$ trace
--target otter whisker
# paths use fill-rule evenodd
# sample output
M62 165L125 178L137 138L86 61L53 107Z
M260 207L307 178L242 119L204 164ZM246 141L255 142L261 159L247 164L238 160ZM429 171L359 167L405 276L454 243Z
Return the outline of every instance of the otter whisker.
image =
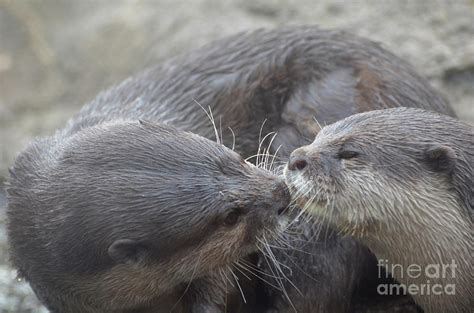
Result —
M266 261L268 265L270 265L268 262L267 258L270 258L273 263L277 261L272 259L271 258L272 257L269 253L268 255L266 244L263 240L264 239L257 238L257 239L260 244L258 247L259 251L265 256L265 261ZM275 277L279 277L281 276L277 275L272 271L272 273Z
M271 252L270 246L271 246L269 242L268 241L267 237L264 235L263 234L263 239L265 243L265 247ZM288 270L292 270L289 267L282 263L278 261L272 252L273 257L274 257L274 261L279 265L288 269ZM272 239L276 237L275 235L279 235L277 234L279 233L271 232L266 228L264 229L266 229L268 233L272 234L271 239L272 237Z
M216 141L218 144L222 144L222 139L223 138L219 137L219 133L217 129L214 117L210 106L208 106L210 116L211 120L212 123L214 128L216 137Z
M270 257L264 250L259 247L258 249L262 254L266 263L268 268L274 276L279 287L278 289L288 298L289 298L285 288L282 281L282 277L281 277L274 272L278 269L276 267L274 268L271 263L268 259ZM258 239L263 245L264 246L266 245L259 239Z
M228 298L228 279L226 274L224 268L220 267L218 267L217 271L219 274L221 279L225 284L225 294L224 303L225 307L224 308L224 312L227 312Z
M323 128L317 119L316 116L313 116L313 120L317 123L318 126L321 130Z
M287 162L285 161L280 160L277 159L276 163L275 161L275 167L273 173L277 175L282 175L284 171L284 167L285 167ZM279 150L282 146L280 145L276 151L274 155L276 156ZM278 165L279 164L281 165Z
M223 280L225 283L225 290L224 307L224 313L228 312L227 311L228 299L228 287L227 282L224 278ZM221 278L223 278L222 275L221 273Z
M324 224L326 224L326 230L324 239L325 245L327 242L328 234L334 211L334 206L332 201L330 206L329 201L330 201L328 198L328 204L326 205L326 209L324 215L329 215L327 219L325 220L328 221Z
M268 171L269 171L269 160L268 162L270 153L269 150L271 148L267 147L264 151L265 156L262 162L263 162L263 164L262 168Z
M302 296L303 296L302 292L296 286L284 273L281 267L282 266L286 267L290 272L290 274L293 270L289 267L277 261L277 260L271 249L268 245L267 238L266 240L265 235L263 238L265 242L265 247L272 260L275 267L277 271L279 271L285 280L290 283L291 286L294 287L297 292ZM296 311L296 309L290 298L288 293L285 288L283 283L280 279L280 283L283 289L282 291L289 302L292 308Z
M265 159L265 163L267 167L269 165L270 151L272 145L277 135L277 132L274 132L266 149L266 151L265 153L267 154ZM265 169L270 171L270 168L265 167ZM274 158L276 154L274 154L273 156Z
M288 254L283 252L283 251L287 251L290 249L295 252L298 252L309 255L311 255L313 254L306 251L292 247L289 246L285 247L281 247L273 245L270 245L271 248L276 249L280 251L286 255L286 256L290 256ZM310 241L307 241L299 240L305 243L310 243Z
M232 150L236 149L235 148L235 144L236 140L235 134L231 127L229 125L228 129L231 131L233 140L232 143Z
M228 281L229 283L232 287L235 287L235 285L232 280L228 277L227 273L229 270L226 271L225 269L222 269L222 272L225 278L226 281L226 285ZM228 265L227 268L229 267Z
M222 267L219 267L217 270L218 274L219 272L220 278L223 280L221 281L225 281L225 278L223 274L223 270Z
M196 275L197 269L199 266L202 254L202 251L201 251L198 256L195 267L194 268L190 279L183 293L177 301L172 307L170 310L170 312L174 312L173 311L179 303L184 297L189 289L191 285L195 275Z
M223 145L223 141L222 126L222 117L220 114L219 119L219 124L220 136L220 140ZM209 110L211 110L210 108L209 106Z
M261 140L264 126L267 121L266 117L264 120L265 121L263 121L259 131L259 139L258 137L259 143L263 140Z
M292 232L286 229L282 231L274 238L274 241L280 246L275 246L275 248L282 249L291 249L293 248L291 244L290 243L291 241L289 237L288 239L288 236L293 237L296 232Z
M261 153L260 152L262 141L262 135L264 126L267 120L268 119L264 119L264 121L263 121L259 131L258 144L257 155ZM259 163L259 159L257 158L256 162L257 164Z
M242 298L245 304L246 302L247 304L247 301L244 294L243 289L242 289L238 278L230 267L229 266L229 270L231 274L234 278L238 288L240 291Z
M257 149L257 154L260 154L260 150L261 152L263 148L263 150L263 151L261 155L266 157L269 154L265 152L266 149L262 147L266 139L270 136L274 136L275 132L270 132L263 137L259 143L258 150ZM263 162L263 164L265 164L264 160L266 159L260 160L258 157L257 159L257 166Z
M242 270L246 271L250 274L261 280L270 286L276 289L281 291L281 289L277 286L271 283L270 282L259 275L257 275L254 271L260 274L276 279L281 279L281 277L271 275L257 268L253 265L249 263L245 265L241 263L245 260L241 260L235 263L235 265L239 267L240 267L241 271L238 269L240 273L250 280L251 280L251 278L244 274L241 270Z
M269 171L276 175L281 176L282 174L282 170L281 170L286 164L286 162L281 160L280 159L277 155L278 151L281 147L280 145L274 155L273 153L272 159L273 165L272 162Z
M282 252L293 265L309 278L314 281L314 282L319 283L319 281L309 274L299 265L294 261L292 257L283 251ZM291 249L297 251L304 253L308 255L313 255L312 253L305 251L301 250L297 250L293 248ZM308 243L310 242L309 240Z
M205 112L205 113L211 122L215 135L217 144L222 144L221 138L219 137L219 133L216 126L214 118L212 114L212 111L210 106L208 106L209 110L209 112L194 98L191 99Z
M281 291L281 288L269 282L269 281L262 277L252 272L251 270L244 267L241 267L241 269L245 270L254 276L258 279L262 281L268 285L276 289L277 290ZM276 279L280 279L278 278L280 277L276 278L273 276L263 272L264 271L260 271L262 272L260 273L271 277ZM240 266L242 266L241 264Z
M272 260L274 264L278 269L279 271L283 276L283 278L288 279L284 273L282 269L282 267L285 268L291 272L292 270L290 267L278 261L275 256L272 250L271 249L269 244L265 236L263 238L265 242L265 247Z
M239 265L238 261L236 262L234 262L234 269L238 270L242 275L250 281L252 280L251 277L250 277L246 274L243 272L242 271L239 267Z
M312 197L312 198L308 200L303 208L301 208L301 209L297 216L289 223L288 224L286 228L288 228L290 227L300 219L302 215L304 215L308 207L313 201L315 198L315 196Z
M269 171L271 171L275 173L276 175L276 171L273 171L273 169L274 163L280 149L281 149L282 145L279 145L277 149L276 149L274 154L273 154L269 169Z
M259 153L249 156L245 159L243 160L248 161L251 159L261 157L268 155L264 153ZM255 164L256 164L257 167L259 167L258 165L262 163L260 163L256 160Z
M286 239L281 236L276 237L275 240L277 243L281 245L281 246L274 245L270 245L270 247L276 249L280 251L286 251L290 250L293 252L299 252L305 254L312 255L312 254L308 252L294 247L295 246L290 245L288 241L284 240ZM312 241L308 240L297 239L298 241L303 242L307 244L311 242ZM299 233L294 233L298 236L302 234ZM287 256L290 256L286 253L283 253Z
M299 186L296 187L299 189L296 189L296 194L291 201L290 205L293 205L298 206L297 204L298 200L307 196L310 192L311 191L307 191L301 192L301 190L302 189L298 188ZM290 183L290 190L294 188L291 188L296 184L292 183Z
M249 270L255 271L257 273L267 276L271 278L279 279L282 277L278 276L275 276L268 273L267 273L254 265L242 259L239 261L240 265L245 266ZM262 250L261 252L263 253Z

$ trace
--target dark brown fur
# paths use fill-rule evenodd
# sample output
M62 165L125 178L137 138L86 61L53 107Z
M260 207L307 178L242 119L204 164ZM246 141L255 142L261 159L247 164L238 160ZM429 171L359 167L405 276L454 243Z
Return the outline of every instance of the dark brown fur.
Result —
M48 158L57 151L50 149L83 132L88 132L108 122L127 121L142 119L156 123L165 124L212 139L216 137L208 119L197 103L211 108L218 128L222 128L224 144L231 145L235 133L236 151L247 157L257 153L260 130L264 121L263 134L273 131L279 132L270 151L277 152L284 162L292 150L310 142L322 125L333 122L358 112L400 105L418 107L453 114L446 101L438 94L404 62L371 41L340 31L327 31L312 27L290 27L276 30L261 30L229 37L168 61L163 64L147 70L100 94L92 101L84 106L55 137L37 142L16 162L27 168L32 167L47 172ZM320 254L316 259L332 261L314 263L311 259L297 258L298 267L314 270L308 274L321 282L311 297L299 300L297 292L289 288L290 296L303 307L320 307L320 312L328 312L321 300L321 295L325 296L324 303L330 303L331 312L347 312L358 284L362 284L367 273L360 269L365 267L366 259L371 257L363 247L354 243L342 244L337 237L331 237L331 252L315 247L311 253ZM301 272L300 282L307 287L315 282ZM312 225L301 224L299 231L313 232ZM29 185L26 178L13 188L24 188ZM332 293L333 289L344 295L344 300ZM17 195L27 202L31 200L26 194ZM283 254L280 260L293 267ZM287 303L279 307L284 312ZM361 253L364 257L353 259ZM177 228L177 237L182 229ZM13 189L9 192L15 197ZM348 278L347 273L354 273Z
M121 312L155 307L167 313L174 305L179 312L220 312L225 306L226 281L221 273L226 273L233 262L255 251L260 236L268 236L279 227L277 215L287 206L290 199L287 189L281 179L245 162L237 153L197 135L183 132L170 127L135 121L115 121L84 128L68 137L59 135L34 142L18 157L12 169L8 195L8 230L12 259L20 274L28 280L41 301L53 312Z
M218 127L222 127L225 144L231 145L233 140L232 129L236 138L236 149L246 157L257 152L260 129L265 121L263 132L278 131L273 151L281 145L280 156L287 157L295 148L311 142L319 128L318 123L323 126L359 112L399 106L422 108L450 115L454 114L447 102L422 78L413 71L410 65L373 42L345 32L321 30L315 27L290 27L275 30L261 30L229 37L212 43L204 47L170 60L163 64L147 70L102 93L82 109L80 113L70 121L66 131L73 132L78 128L104 121L125 118L159 120L184 130L197 133L208 138L214 138L214 130L210 127L205 113L198 108L197 101L205 108L211 108Z

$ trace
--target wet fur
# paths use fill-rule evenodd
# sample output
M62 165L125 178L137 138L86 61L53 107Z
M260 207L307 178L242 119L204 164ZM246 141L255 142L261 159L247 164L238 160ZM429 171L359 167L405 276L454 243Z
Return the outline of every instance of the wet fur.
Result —
M312 27L290 27L274 30L260 30L228 37L149 69L100 94L89 103L54 136L37 142L18 158L17 163L24 167L22 175L14 172L12 177L24 175L17 183L26 192L17 194L27 201L32 200L25 190L36 190L28 174L32 169L48 174L50 160L56 157L55 147L61 146L65 139L103 124L120 120L147 120L171 125L181 130L190 131L210 139L215 139L215 131L198 103L212 110L218 129L222 129L223 141L229 146L236 137L236 151L247 157L254 155L258 149L260 129L264 134L274 131L279 132L270 150L275 153L279 146L278 154L283 162L295 148L310 143L321 127L358 112L401 105L425 108L449 114L453 114L445 100L437 93L403 61L371 41L340 31L328 31ZM333 258L334 253L340 256L341 263L319 262L313 266L310 259L298 258L299 265L307 271L313 268L315 276L336 272L341 274L336 277L321 276L321 286L328 286L327 290L344 290L344 300L329 291L331 297L324 300L331 304L341 303L341 313L345 311L358 282L363 281L367 271L351 272L364 266L365 258L353 258L365 249L354 243L343 247L334 236L334 251L328 254L315 245L315 252L321 260ZM321 312L329 311L318 304L321 298L316 287L310 299L302 299L289 287L293 301L304 307L321 307ZM306 273L297 278L305 287L313 285L313 280L308 278ZM289 305L282 294L280 309L283 313ZM312 224L302 225L303 231L312 231ZM287 262L285 255L280 254L281 262ZM352 273L351 279L341 273ZM9 191L15 198L15 190ZM246 295L255 293L252 289Z
M321 30L316 27L288 27L275 30L262 30L236 35L217 41L146 71L105 92L84 108L79 115L70 122L67 131L74 132L79 127L122 116L159 120L210 138L216 138L215 133L198 104L211 109L217 125L223 136L223 142L229 146L236 139L235 150L245 157L253 156L258 149L260 133L266 134L275 131L277 135L269 152L278 154L279 161L284 162L293 150L310 142L322 127L355 113L377 109L401 106L418 107L453 115L453 111L444 99L422 78L413 71L411 66L376 43L345 32ZM347 284L343 275L338 279L325 280L321 285L329 285L328 290L345 290L346 298L350 298L358 284L363 284L368 272L360 271L353 279L354 284ZM347 250L340 248L335 237L330 239L336 241L333 245L344 261L365 248L356 244ZM341 262L328 265L328 272L333 268L345 268L340 272L348 272L359 265ZM311 301L301 299L301 305L318 307L321 299L316 292ZM346 312L347 302L340 301L340 297L332 296L326 302L340 304L340 312ZM287 297L281 292L281 313L290 307ZM299 302L300 295L290 286L287 291L294 302ZM312 286L313 282L306 273L302 273L301 280ZM284 264L287 257L276 250L276 254ZM301 258L301 267L306 268L310 259ZM320 275L319 268L309 275ZM318 240L326 242L322 235ZM322 307L321 312L329 311ZM317 250L313 253L323 253Z
M193 302L191 312L207 312L206 307L224 308L224 281L219 282L219 269L225 271L232 263L256 250L258 236L270 235L279 226L278 211L288 205L289 197L282 180L245 162L238 154L223 146L194 134L182 132L170 127L136 121L115 121L84 128L70 136L59 135L32 143L17 159L12 169L8 195L8 231L13 264L29 282L38 296L52 312L123 312L127 310L157 306L174 296L179 311L181 296L187 291L182 302L185 307ZM226 214L236 209L241 211L237 225L229 226L224 224ZM198 288L201 280L209 280L210 273L216 278Z
M346 234L351 234L371 249L379 259L386 259L393 264L402 264L406 269L409 264L418 264L423 267L429 264L449 264L455 259L457 266L456 277L430 278L432 284L439 283L443 285L452 283L456 284L456 295L414 296L415 300L428 312L470 312L473 294L472 281L472 252L474 152L474 128L469 125L450 117L417 109L399 108L358 114L323 128L311 145L299 148L292 154L292 158L304 158L309 164L302 170L286 170L287 181L296 195L305 193L304 199L309 199L308 210ZM396 275L397 279L406 284L414 283L419 285L426 282L426 277L410 280ZM341 151L357 151L356 157L341 160Z
M147 70L100 94L69 122L66 131L71 133L80 128L104 121L120 118L155 120L210 138L215 138L214 130L209 125L208 118L195 102L201 103L204 108L211 108L218 127L222 129L225 144L231 145L233 138L232 129L236 139L236 150L246 156L253 155L258 149L260 128L266 119L262 134L278 131L273 150L281 145L280 152L283 157L288 156L297 147L310 143L321 126L332 123L355 113L398 106L417 107L452 115L453 111L442 97L422 78L413 71L410 65L373 42L345 32L321 30L316 27L288 27L275 30L261 30L237 35L213 42L201 48L169 60L163 64Z

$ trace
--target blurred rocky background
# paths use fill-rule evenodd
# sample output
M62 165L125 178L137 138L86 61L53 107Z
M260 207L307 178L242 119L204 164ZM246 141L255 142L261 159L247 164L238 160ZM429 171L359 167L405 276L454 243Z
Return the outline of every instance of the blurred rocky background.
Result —
M1 187L16 154L34 137L51 134L87 101L93 98L101 90L165 58L200 46L214 39L245 30L291 24L318 24L326 28L342 28L380 42L389 50L411 62L416 70L430 80L450 100L460 118L474 124L474 0L409 0L373 1L351 0L340 1L320 0L152 0L140 1L110 0L104 1L82 0L0 0L0 312L43 312L26 284L15 279L15 273L8 267L4 223L5 197Z

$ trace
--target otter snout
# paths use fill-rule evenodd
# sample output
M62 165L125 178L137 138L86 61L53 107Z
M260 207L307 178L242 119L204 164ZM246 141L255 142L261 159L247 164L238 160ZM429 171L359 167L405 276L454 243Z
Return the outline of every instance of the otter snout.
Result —
M307 166L309 162L309 159L305 149L302 147L293 151L290 156L287 167L289 171L300 171L304 170Z
M293 174L301 174L305 173L307 175L322 175L329 176L336 175L341 168L340 159L335 152L330 149L313 144L307 146L301 147L293 151L290 156L287 166L287 170Z

